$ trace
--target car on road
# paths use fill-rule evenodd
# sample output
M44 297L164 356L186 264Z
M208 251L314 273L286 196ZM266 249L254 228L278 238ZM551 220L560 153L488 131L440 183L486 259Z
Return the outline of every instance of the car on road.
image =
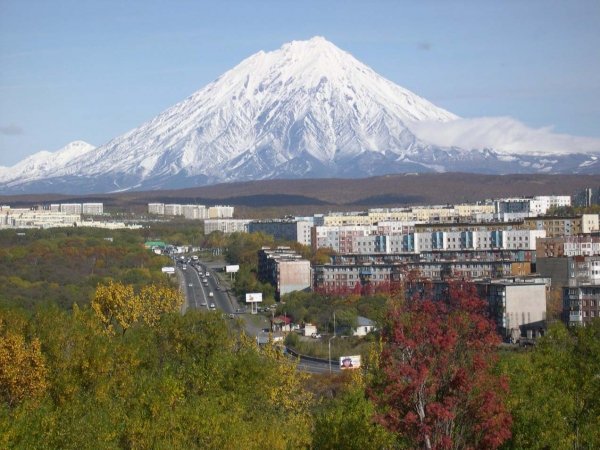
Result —
M207 277L211 275L210 274L207 270L205 273L206 278Z
M215 309L216 307L214 303L211 303L210 305L210 309Z
M206 302L202 302L201 305L202 306L207 306L207 303Z
M214 297L214 294L211 290L208 295L210 296L208 297Z
M188 284L189 287L193 287L193 284L191 283Z

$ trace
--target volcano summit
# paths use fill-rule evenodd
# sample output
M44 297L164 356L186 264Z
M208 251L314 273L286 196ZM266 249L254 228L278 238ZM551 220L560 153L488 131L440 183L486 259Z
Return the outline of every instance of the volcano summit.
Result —
M504 148L487 145L442 145L435 138L464 123L462 119L384 78L321 36L305 41L293 41L272 52L259 51L186 99L164 111L153 119L97 148L81 142L66 147L52 156L43 151L9 168L0 168L0 192L7 194L44 192L83 193L176 188L235 181L278 178L361 177L403 172L442 172L451 171L489 173L599 173L596 142L583 141L582 148L536 148L518 151L525 146L508 140ZM485 143L486 135L512 132L518 122L504 118L492 126L471 122L469 132Z

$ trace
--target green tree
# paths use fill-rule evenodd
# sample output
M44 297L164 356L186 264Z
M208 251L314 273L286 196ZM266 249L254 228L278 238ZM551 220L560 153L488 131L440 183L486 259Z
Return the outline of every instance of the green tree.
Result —
M328 402L316 413L313 445L315 449L367 449L400 448L399 444L395 442L395 436L389 432L374 420L375 414L375 405L365 396L364 387L360 385L352 387L337 398Z
M505 360L504 369L510 377L511 394L509 403L514 420L512 439L507 448L518 448L544 449L548 448L567 449L600 448L600 361L600 321L596 320L590 326L574 328L570 330L560 323L553 325L532 353L513 355Z

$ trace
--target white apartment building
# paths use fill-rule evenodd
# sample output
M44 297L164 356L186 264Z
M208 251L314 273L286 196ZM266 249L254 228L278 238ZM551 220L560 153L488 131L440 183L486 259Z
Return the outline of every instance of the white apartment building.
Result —
M182 205L182 215L187 219L195 220L200 219L204 219L208 218L208 213L207 209L205 205Z
M220 231L226 234L229 234L235 232L247 232L250 220L242 219L206 219L204 222L204 234L207 235L215 231Z
M151 214L164 215L165 213L165 207L164 203L148 203L148 213Z
M104 211L103 210L103 203L82 203L82 214L89 215L103 215Z
M80 203L61 203L60 206L60 212L67 214L82 214L82 204Z
M234 213L234 207L230 206L225 206L217 205L208 208L208 219L228 218L232 218Z
M546 214L550 208L571 206L571 196L537 196L530 198L508 198L496 200L494 204L495 219L506 220L512 220L520 218L541 216Z
M57 212L45 210L13 209L3 207L0 217L0 228L47 228L72 226L81 220L81 214L70 214L61 212Z
M164 207L164 215L169 216L179 216L183 215L182 205L180 204L165 204Z
M521 229L509 230L451 231L416 232L403 234L377 234L377 227L348 227L315 227L313 244L318 248L330 248L339 253L369 254L374 253L392 254L397 253L416 253L447 250L451 251L466 250L491 250L495 249L514 250L536 250L536 239L546 237L546 231Z

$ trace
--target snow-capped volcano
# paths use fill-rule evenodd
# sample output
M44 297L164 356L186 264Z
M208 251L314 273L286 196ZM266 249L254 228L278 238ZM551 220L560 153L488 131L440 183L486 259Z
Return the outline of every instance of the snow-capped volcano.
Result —
M0 191L25 191L56 190L62 192L89 192L176 187L253 179L337 176L354 177L406 171L464 171L491 172L556 171L558 156L545 159L500 155L494 151L439 147L416 136L417 124L426 123L431 136L431 125L453 123L458 117L382 77L347 53L320 36L309 40L291 42L272 52L257 52L213 82L139 127L95 149L90 146L81 151L36 154L13 167L0 171ZM565 169L572 172L574 166L594 171L596 163L579 154Z

